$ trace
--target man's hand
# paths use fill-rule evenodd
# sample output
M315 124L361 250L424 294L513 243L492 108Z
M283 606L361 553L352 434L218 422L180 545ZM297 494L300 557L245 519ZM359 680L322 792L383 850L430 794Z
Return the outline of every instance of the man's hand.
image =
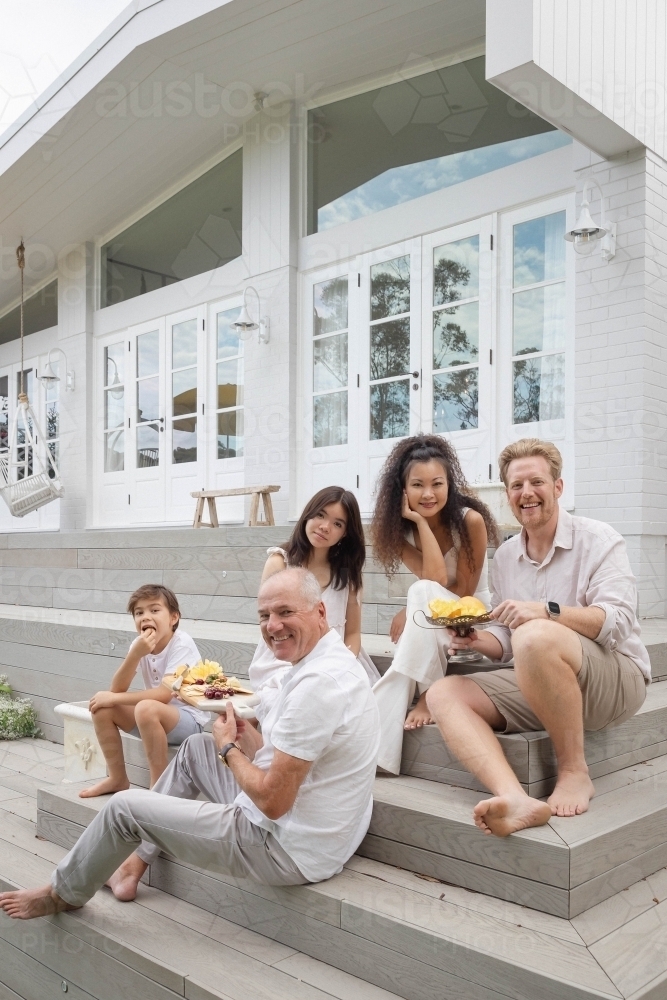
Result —
M94 715L96 711L106 708L112 708L118 703L118 699L115 693L108 691L97 692L90 700L89 705L89 711Z
M390 627L390 638L393 643L397 643L405 628L407 616L407 612L406 608L402 608L393 618Z
M228 701L225 713L220 713L213 726L212 733L218 750L221 750L226 744L236 742L238 737L245 731L245 722L241 719L236 718L232 703Z
M515 629L526 622L535 619L550 619L543 602L530 602L507 600L502 602L490 612L490 616L511 629Z
M447 629L450 639L448 651L450 655L463 651L472 651L483 655L493 660L499 660L502 655L502 645L496 637L483 631L478 631L473 628L469 636L465 637L458 636L453 628Z

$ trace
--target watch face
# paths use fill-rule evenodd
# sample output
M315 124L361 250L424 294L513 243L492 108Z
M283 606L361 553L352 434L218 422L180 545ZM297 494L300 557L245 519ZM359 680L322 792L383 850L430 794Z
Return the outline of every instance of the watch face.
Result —
M549 601L548 604L548 609L550 614L555 615L560 615L560 607L558 603Z

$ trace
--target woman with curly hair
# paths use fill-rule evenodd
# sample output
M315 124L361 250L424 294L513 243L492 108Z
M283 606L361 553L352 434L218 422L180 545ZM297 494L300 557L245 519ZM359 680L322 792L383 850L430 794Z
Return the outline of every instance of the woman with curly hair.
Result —
M311 570L321 587L329 625L337 632L365 669L372 685L380 676L373 662L361 646L361 600L362 572L365 560L365 541L358 503L353 493L336 485L321 490L308 501L287 542L281 547L270 547L261 579L262 583L272 575L287 567L298 566ZM255 712L264 717L283 675L293 667L276 658L261 638L249 669L249 677L254 693L262 695Z
M473 594L490 609L486 557L487 541L497 542L497 528L489 509L474 494L463 475L455 449L438 435L420 435L401 440L389 455L379 479L376 504L371 528L374 556L391 579L402 563L420 579L408 590L407 607L393 618L389 636L398 646L392 666L374 687L382 721L382 741L378 766L391 773L399 774L403 731L432 723L425 701L425 690L446 672L448 633L444 630L426 630L412 620L416 610L428 611L428 603L435 598L450 600ZM421 696L406 718L406 712L414 697L416 684Z

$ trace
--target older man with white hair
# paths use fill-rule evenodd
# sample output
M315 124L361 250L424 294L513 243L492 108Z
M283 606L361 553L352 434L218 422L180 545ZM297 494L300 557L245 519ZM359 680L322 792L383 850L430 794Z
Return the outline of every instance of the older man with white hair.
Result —
M118 899L133 899L142 874L161 849L190 864L272 885L287 885L321 881L339 872L363 839L371 818L373 785L379 741L379 719L375 701L362 666L327 622L318 582L310 572L292 567L274 575L261 586L258 602L263 638L276 657L294 665L284 679L279 695L263 722L261 735L229 711L217 719L212 734L190 736L152 790L120 791L107 803L54 872L51 886L0 894L0 906L12 917L26 919L82 906L107 882Z

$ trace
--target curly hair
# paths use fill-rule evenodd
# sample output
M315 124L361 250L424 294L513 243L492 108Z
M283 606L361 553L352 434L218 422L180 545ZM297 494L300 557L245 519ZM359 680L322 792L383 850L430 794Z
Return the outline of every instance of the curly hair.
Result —
M396 573L400 565L406 530L413 523L402 517L403 494L410 469L414 463L434 460L441 464L446 474L448 489L448 500L440 513L441 523L453 534L458 533L470 567L474 567L473 550L463 511L465 507L477 511L483 518L490 544L499 544L496 523L488 507L476 497L464 476L455 450L449 442L437 435L418 435L401 440L388 456L378 481L377 497L370 531L374 555L389 578Z
M329 549L328 561L331 568L331 584L334 590L341 590L349 585L353 591L360 592L362 585L362 572L365 561L365 540L358 503L353 493L338 486L329 486L317 492L307 503L285 547L288 565L306 567L312 552L312 547L305 532L306 524L328 505L338 503L344 508L347 518L346 533L340 541Z

